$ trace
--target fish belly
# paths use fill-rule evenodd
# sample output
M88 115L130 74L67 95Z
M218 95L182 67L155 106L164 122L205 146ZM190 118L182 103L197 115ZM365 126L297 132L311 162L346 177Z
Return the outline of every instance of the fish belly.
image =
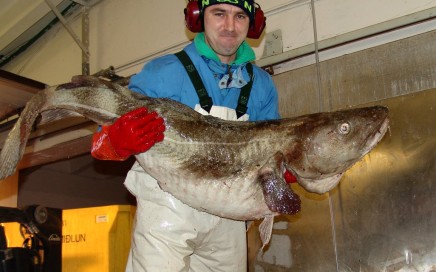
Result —
M220 179L198 177L198 175L194 175L185 169L179 168L175 162L153 156L147 152L136 156L139 163L144 169L149 174L157 180L161 188L175 197L184 203L198 210L219 216L236 220L250 220L259 219L273 214L266 205L261 186L255 180L258 173L252 173L248 171L241 171L238 175L219 178Z

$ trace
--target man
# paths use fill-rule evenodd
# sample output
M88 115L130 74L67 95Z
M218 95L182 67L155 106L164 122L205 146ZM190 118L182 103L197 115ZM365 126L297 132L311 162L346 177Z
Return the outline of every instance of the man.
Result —
M247 64L255 59L254 52L245 41L250 26L254 19L254 1L241 0L224 1L198 1L204 32L198 33L193 42L184 49L195 67L207 92L206 95L197 92L185 66L176 55L169 55L158 58L148 63L139 74L132 77L129 88L134 91L153 97L167 97L185 104L204 114L209 114L226 120L263 120L279 118L277 92L270 76L260 68L253 65L250 78ZM157 181L144 172L136 162L126 177L125 186L137 197L137 210L127 271L192 271L196 272L213 271L247 271L246 234L245 223L224 218L198 211L184 204L159 188ZM144 152L163 139L164 124L161 118L145 109L140 109L124 115L116 122L95 135L92 154L97 158L110 159L125 159L133 154ZM245 110L241 111L234 110L240 105L241 90L247 85L251 86ZM211 97L212 105L202 105L201 99Z

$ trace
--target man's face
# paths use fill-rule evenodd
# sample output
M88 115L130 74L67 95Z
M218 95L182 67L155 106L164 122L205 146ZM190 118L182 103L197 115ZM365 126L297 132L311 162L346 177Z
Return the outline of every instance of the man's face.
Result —
M204 12L204 30L206 43L213 49L223 63L229 63L235 59L237 50L246 37L249 27L249 17L241 8L227 4L217 4L206 8Z

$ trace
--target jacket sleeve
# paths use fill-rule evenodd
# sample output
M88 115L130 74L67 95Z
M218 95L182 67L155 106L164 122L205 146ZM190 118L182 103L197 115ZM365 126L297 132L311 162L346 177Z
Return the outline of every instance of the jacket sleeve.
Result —
M129 89L147 96L155 98L170 98L177 101L180 101L181 92L180 83L184 80L186 72L183 69L183 67L175 55L170 54L151 61L145 65L140 72L132 77L129 83Z
M250 121L279 119L280 117L278 106L278 93L274 83L271 77L267 72L260 68L254 65L255 69L255 80L253 84L252 95L250 99L252 103L253 111L250 113Z
M267 83L265 89L267 90L265 102L264 107L262 110L263 114L265 115L264 120L280 119L280 116L278 108L278 93L274 83L271 78L268 74Z

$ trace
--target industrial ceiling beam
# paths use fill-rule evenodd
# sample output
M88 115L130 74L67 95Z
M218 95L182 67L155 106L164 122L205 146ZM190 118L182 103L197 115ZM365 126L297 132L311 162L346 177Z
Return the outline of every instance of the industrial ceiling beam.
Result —
M79 46L86 55L89 56L89 50L86 45L82 43L82 42L79 38L75 33L66 20L58 10L55 5L50 1L52 0L45 0L45 1L47 4L55 14L56 16L63 25L68 32Z

